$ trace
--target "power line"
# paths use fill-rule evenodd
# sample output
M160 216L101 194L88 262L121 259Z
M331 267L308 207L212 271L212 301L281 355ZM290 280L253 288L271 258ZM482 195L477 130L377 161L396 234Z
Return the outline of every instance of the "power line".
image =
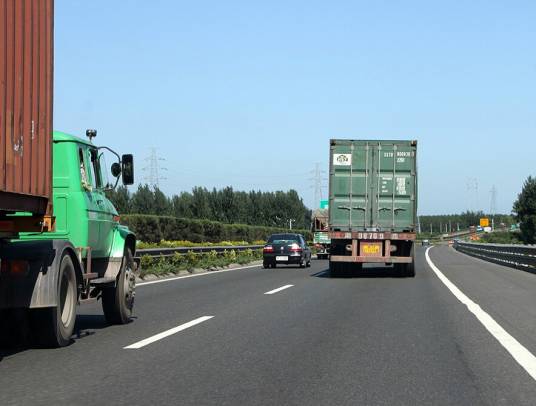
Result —
M166 160L157 156L156 148L151 148L151 153L149 157L145 158L145 160L149 165L141 169L147 173L144 179L146 183L154 187L159 188L160 180L166 180L166 178L160 175L160 171L167 171L167 168L161 166L160 163Z

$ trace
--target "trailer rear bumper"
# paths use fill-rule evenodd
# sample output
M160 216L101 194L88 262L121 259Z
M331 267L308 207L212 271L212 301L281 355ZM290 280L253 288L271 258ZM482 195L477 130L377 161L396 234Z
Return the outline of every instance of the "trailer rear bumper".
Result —
M392 256L388 257L380 257L358 256L336 256L332 255L330 258L331 262L357 263L413 263L413 257L396 257Z

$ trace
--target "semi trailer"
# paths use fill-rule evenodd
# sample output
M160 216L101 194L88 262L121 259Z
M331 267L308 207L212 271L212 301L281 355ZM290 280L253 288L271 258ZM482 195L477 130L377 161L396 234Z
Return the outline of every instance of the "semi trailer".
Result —
M130 321L133 309L135 289L135 262L136 237L128 228L121 225L117 211L106 195L106 191L114 188L121 178L125 186L134 182L133 155L119 155L107 147L99 147L94 144L96 130L87 130L87 140L53 130L53 0L32 1L2 0L0 19L0 44L3 55L0 65L0 336L30 337L36 343L52 347L65 346L70 343L75 323L77 304L101 299L104 315L109 323L124 324ZM117 157L110 169L105 168L105 153ZM111 173L111 182L106 180L105 173Z
M383 264L392 265L402 275L413 277L415 273L415 245L417 226L417 207L418 197L417 174L417 141L355 140L331 139L330 144L329 204L330 274L335 277L363 269L363 264Z

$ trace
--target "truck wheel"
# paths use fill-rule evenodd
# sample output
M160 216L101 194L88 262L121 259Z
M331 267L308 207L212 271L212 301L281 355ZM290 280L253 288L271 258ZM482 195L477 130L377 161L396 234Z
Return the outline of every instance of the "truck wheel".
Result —
M50 308L34 309L30 310L30 320L32 328L32 333L37 343L47 347L62 347L70 345L76 319L76 307L78 300L78 291L75 270L72 259L69 254L65 254L61 260L59 269L57 293L58 301L57 306Z
M104 288L102 294L102 306L105 317L108 323L113 324L128 324L131 320L134 302L135 287L134 261L130 248L126 248L122 262L121 269L117 278L116 286L112 288Z
M408 277L412 278L415 277L416 273L415 272L415 248L413 245L411 249L411 254L412 262L408 264L406 264L405 271L405 276Z

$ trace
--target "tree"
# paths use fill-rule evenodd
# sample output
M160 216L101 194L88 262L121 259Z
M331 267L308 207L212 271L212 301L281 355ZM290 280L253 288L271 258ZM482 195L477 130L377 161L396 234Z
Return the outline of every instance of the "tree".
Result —
M130 201L131 197L129 192L126 186L120 186L115 189L107 191L106 195L110 200L113 204L119 214L126 214L130 213Z
M137 214L155 214L155 201L153 193L147 184L143 185L139 185L137 191L132 195L131 204L131 212Z
M209 196L210 194L206 188L200 187L194 187L192 194L192 204L191 208L193 213L194 218L201 219L209 219L213 218L212 213L213 215L209 202Z
M536 243L536 178L530 176L525 182L522 191L519 195L517 200L514 204L513 210L516 220L521 223L521 237L524 243L528 244L532 244Z
M172 212L172 206L169 199L159 188L155 186L153 192L154 201L153 202L153 210L155 212L150 214L163 215L170 215Z

